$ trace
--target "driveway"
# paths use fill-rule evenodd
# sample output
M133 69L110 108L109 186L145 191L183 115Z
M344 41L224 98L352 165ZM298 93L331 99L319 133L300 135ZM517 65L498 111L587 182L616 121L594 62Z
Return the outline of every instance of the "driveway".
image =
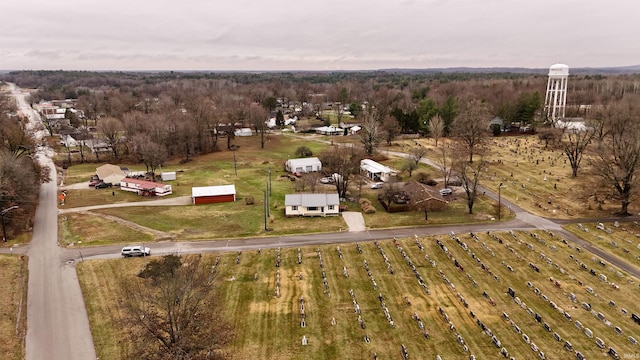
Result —
M360 212L342 212L342 216L347 225L349 232L356 232L365 231L366 229L364 218Z

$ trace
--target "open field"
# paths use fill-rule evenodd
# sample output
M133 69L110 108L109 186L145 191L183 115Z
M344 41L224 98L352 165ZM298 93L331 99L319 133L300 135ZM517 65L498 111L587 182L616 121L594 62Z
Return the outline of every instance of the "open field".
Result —
M479 359L500 358L500 349L480 326L479 320L512 356L519 358L539 358L531 343L549 359L575 358L563 345L566 340L589 359L602 357L610 345L621 355L638 356L640 349L629 341L629 335L639 339L639 326L630 319L631 312L637 312L638 281L605 266L557 236L545 231L527 232L445 236L343 245L281 249L282 267L275 267L276 249L242 252L237 265L238 252L205 255L204 267L212 265L216 256L221 256L213 284L223 300L224 312L235 327L236 336L228 349L235 359L372 359L374 352L381 358L401 358L401 345L405 345L410 358L434 358L439 353L443 359L466 359L472 353ZM78 270L100 358L122 359L127 345L118 334L114 277L123 274L133 275L142 268L144 259L105 260L78 263ZM607 274L608 282L581 269L580 264L586 264L599 274ZM300 297L305 303L305 327L301 327ZM521 306L506 292L511 287ZM595 344L598 337L606 344L604 350ZM416 316L420 319L430 338L425 337ZM276 295L276 276L280 276L279 296ZM592 312L583 309L582 302L590 304ZM356 303L365 328L359 324ZM300 345L304 335L308 340L308 346ZM429 294L421 286L418 277L422 278ZM564 311L571 315L571 322L565 318ZM584 333L587 327L591 332L591 338ZM561 343L554 338L554 332L561 338ZM503 312L509 315L509 320L503 319ZM297 263L299 250L302 263ZM534 314L542 316L539 323Z
M28 268L28 262L26 257L6 255L0 255L0 272L3 276L3 280L0 284L0 291L2 295L0 298L0 333L2 340L0 343L0 351L2 359L24 359L25 353L23 343L26 332L26 316L27 294Z

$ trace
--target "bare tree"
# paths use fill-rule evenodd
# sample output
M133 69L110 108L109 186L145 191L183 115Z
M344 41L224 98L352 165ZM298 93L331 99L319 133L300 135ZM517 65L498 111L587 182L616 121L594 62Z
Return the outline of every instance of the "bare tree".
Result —
M402 168L403 171L407 171L409 175L409 177L411 177L414 170L416 170L419 166L418 167L418 162L414 161L414 159L410 158L406 158L404 164Z
M161 258L149 261L136 279L129 275L120 279L120 299L119 304L123 314L121 318L123 328L128 329L128 337L132 343L132 358L159 360L188 360L223 359L227 356L222 349L228 342L232 334L231 328L222 316L222 312L217 310L217 300L212 288L208 273L201 264L201 255L192 255L184 259L176 255L167 255Z
M123 126L121 121L115 118L109 117L101 119L98 126L98 131L103 135L107 143L111 146L113 154L115 159L118 159L118 146L120 141L123 137Z
M409 155L411 160L417 165L418 165L421 159L426 155L427 151L427 149L421 145L419 145L416 147L411 149Z
M152 176L155 180L155 171L167 160L167 154L166 147L151 140L147 134L137 134L134 141L136 144L136 152L139 156L141 161L145 164L147 171L152 173Z
M353 175L359 173L360 163L364 155L361 149L359 149L353 146L337 146L320 153L319 158L323 165L323 170L328 172L334 174L335 186L340 198L345 198L348 189L349 183Z
M375 148L379 145L383 138L384 132L381 127L375 116L370 113L368 113L365 118L363 124L362 129L360 133L360 140L364 147L364 151L369 155L372 155Z
M457 174L461 180L463 188L467 197L468 214L473 214L473 208L477 194L478 185L480 180L483 167L487 164L482 154L479 159L472 163L468 162L465 160L461 159L456 162L455 169Z
M456 118L453 124L453 131L462 145L462 147L467 153L469 157L469 162L472 163L474 154L481 148L488 135L488 130L490 119L490 113L487 104L476 100L472 100L466 104L460 113Z
M386 141L387 145L391 145L392 141L400 134L401 130L398 120L392 116L386 116L382 124L382 128L385 142Z
M441 115L436 115L432 117L431 117L429 121L429 129L431 137L435 140L435 145L437 148L438 144L438 140L444 135L444 120L439 116Z
M564 134L560 141L560 147L569 160L572 171L572 177L577 177L578 170L584 153L587 147L595 136L595 132L593 128L577 129L571 129L565 128Z
M445 187L448 186L451 177L453 165L453 160L451 157L451 153L450 144L443 141L440 145L438 149L439 155L437 162L443 177L443 182Z
M592 162L595 172L604 180L605 184L615 189L621 203L620 215L629 215L628 207L631 202L631 196L637 184L636 177L640 163L640 109L636 103L629 101L611 107L607 114L606 122L607 134L600 147L596 151L597 155Z

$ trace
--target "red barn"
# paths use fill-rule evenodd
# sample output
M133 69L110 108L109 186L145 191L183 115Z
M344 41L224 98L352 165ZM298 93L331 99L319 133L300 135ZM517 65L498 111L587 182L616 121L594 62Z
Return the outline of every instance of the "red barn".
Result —
M237 199L235 198L236 192L235 185L230 185L213 186L199 187L192 187L192 198L193 204L203 204L225 202L233 202Z

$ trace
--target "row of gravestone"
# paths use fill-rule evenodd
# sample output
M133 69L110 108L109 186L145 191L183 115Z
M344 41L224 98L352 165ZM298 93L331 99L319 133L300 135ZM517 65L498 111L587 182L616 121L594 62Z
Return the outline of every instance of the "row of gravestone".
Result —
M329 289L328 281L326 275L326 273L324 269L324 265L320 248L317 248L317 253L321 270L322 279L324 287L324 292L328 297L332 297L331 296Z
M395 237L394 238L394 243L396 247L404 259L406 263L411 269L413 271L414 275L418 281L419 284L423 289L427 295L430 295L430 291L427 285L422 277L419 273L416 267L412 261L402 247Z
M363 260L363 265L370 280L372 284L374 290L377 290L378 288L377 283L370 269L366 260L367 259Z
M219 264L220 260L220 256L218 255L215 260L214 265L212 265L209 275L208 279L208 283L211 284L216 274L217 268Z
M275 297L278 298L280 297L280 273L279 268L276 273L275 292Z
M374 241L374 244L383 258L385 263L387 267L388 272L393 275L394 273L394 271L384 251L378 242L379 241Z

